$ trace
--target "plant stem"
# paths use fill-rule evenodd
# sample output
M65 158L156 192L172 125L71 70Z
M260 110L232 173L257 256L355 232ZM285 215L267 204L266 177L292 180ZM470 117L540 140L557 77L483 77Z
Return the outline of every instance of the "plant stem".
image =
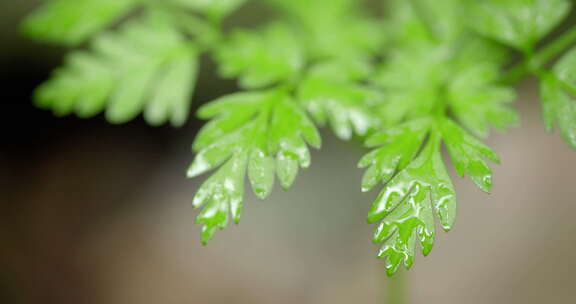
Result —
M511 69L505 76L502 81L504 84L515 84L528 74L532 74L541 69L550 61L559 55L569 47L576 43L576 27L574 27L564 33L558 38L543 48L536 52L534 56L529 56L521 63Z
M405 278L405 271L400 270L392 277L386 277L387 282L387 286L386 290L387 290L385 299L385 304L406 304L407 302Z

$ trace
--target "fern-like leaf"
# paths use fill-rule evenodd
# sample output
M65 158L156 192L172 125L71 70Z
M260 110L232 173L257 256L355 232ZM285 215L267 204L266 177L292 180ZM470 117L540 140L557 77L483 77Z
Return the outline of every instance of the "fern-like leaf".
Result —
M235 223L239 223L243 199L243 183L247 171L254 193L263 200L270 194L274 183L274 174L278 177L282 188L287 189L291 186L298 172L299 167L306 168L310 165L310 156L307 144L319 149L321 142L320 137L314 125L303 111L284 89L273 89L266 91L244 92L222 97L202 107L197 114L204 119L212 119L199 133L194 143L193 147L197 154L188 171L188 177L192 178L214 169L218 169L199 189L193 200L194 207L204 207L197 219L197 223L203 224L202 240L205 244L212 238L216 228L223 229L227 224L230 213Z
M346 65L338 62L330 61L325 63L317 64L298 85L298 98L318 124L322 125L329 124L337 136L344 140L350 139L353 134L363 136L378 126L378 120L373 113L372 109L382 97L375 89L359 84L358 81L366 77L369 71L364 62L352 61Z
M364 175L362 187L365 192L381 182L385 185L370 209L368 219L370 223L381 221L372 240L376 243L383 243L378 256L386 259L386 268L389 275L394 274L402 263L409 269L413 264L416 244L419 240L424 255L428 255L432 249L435 235L434 212L446 232L454 226L456 211L456 200L455 191L442 159L440 144L444 141L455 165L456 171L462 176L467 173L481 190L488 192L492 185L492 173L485 160L499 161L497 155L489 148L474 138L450 119L444 118L421 118L406 122L373 135L366 142L367 146L378 147L361 159L359 166L367 169Z
M215 58L219 65L221 74L225 77L238 77L240 85L244 88L258 88L289 81L300 72L304 65L305 59L302 47L295 33L288 27L278 24L271 24L257 32L244 30L234 31L216 54Z
M445 143L457 173L462 177L467 174L478 187L485 192L490 193L492 186L492 173L490 168L486 162L486 159L496 163L500 162L498 155L490 148L472 136L450 119L447 119L442 122L440 129Z
M576 103L574 99L576 95L576 49L573 49L560 60L555 66L551 72L542 72L541 78L541 95L544 121L548 130L551 131L556 127L559 129L560 133L566 142L572 147L576 149Z
M170 0L175 3L191 9L197 12L203 13L209 18L213 20L219 20L232 12L240 7L247 0L220 0L216 1L212 0ZM159 0L162 1L167 1L165 0Z
M436 212L445 230L449 230L452 226L455 218L456 202L454 190L441 158L440 149L441 135L436 131L429 129L431 122L425 120L408 123L383 142L389 141L389 146L396 151L395 155L386 154L382 157L373 157L372 166L377 168L380 179L385 181L386 185L370 209L368 219L370 223L381 221L375 233L373 241L377 243L383 243L378 256L386 259L386 267L388 275L394 274L402 262L408 269L412 266L414 261L416 241L419 240L424 255L428 255L432 249L435 233L433 212ZM424 148L416 157L412 159L420 147L419 143L425 135L430 137ZM397 137L399 141L393 141L391 137Z
M128 23L120 32L101 35L94 41L91 52L81 51L72 53L64 66L56 71L50 80L40 86L36 93L36 101L40 107L53 110L56 115L64 115L75 113L81 117L89 117L106 110L106 115L109 121L115 123L122 123L130 120L142 112L149 123L156 125L169 121L176 126L182 125L188 119L189 105L198 67L197 48L183 37L177 30L168 23L150 20Z
M76 45L85 41L93 35L111 24L116 20L136 6L139 0L47 0L45 4L26 19L23 26L24 30L27 34L35 39L69 45Z
M500 73L496 65L483 63L472 65L464 68L455 74L448 88L449 102L452 110L457 119L477 136L486 137L489 133L491 127L503 131L512 126L516 125L519 119L516 111L510 108L510 104L515 100L516 96L514 90L508 87L496 84Z
M552 30L555 25L569 12L571 6L570 1L564 0L488 0L486 1L469 1L465 4L469 5L467 10L471 15L471 25L475 30L484 35L521 50L528 51L534 47L537 42Z

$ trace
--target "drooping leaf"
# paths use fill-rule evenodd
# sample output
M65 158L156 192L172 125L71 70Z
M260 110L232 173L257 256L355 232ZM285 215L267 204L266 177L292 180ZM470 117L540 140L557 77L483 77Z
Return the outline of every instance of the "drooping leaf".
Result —
M403 170L413 159L419 150L431 126L431 119L423 118L406 122L394 127L387 128L370 136L365 143L367 147L376 149L367 154L359 161L359 168L368 168L365 173L362 180L362 191L368 191L379 183L386 183L399 171Z
M68 45L76 45L85 41L93 35L110 25L137 5L138 0L46 0L42 7L33 12L25 21L23 25L24 31L30 36L39 40L65 44Z
M169 24L147 20L127 24L119 33L105 33L94 41L91 52L78 51L69 56L66 64L55 72L51 79L38 88L36 95L37 104L43 108L52 110L56 115L66 115L74 113L81 117L90 117L105 110L107 118L112 123L122 123L128 121L143 112L146 119L150 124L157 125L169 121L176 126L182 125L188 118L189 105L198 68L197 49Z
M328 124L340 138L347 139L354 134L367 137L366 146L374 149L361 159L359 166L366 169L362 182L362 191L368 191L380 183L384 187L370 209L368 221L380 222L373 241L382 244L379 256L386 259L387 274L393 274L401 264L412 267L418 241L425 256L432 248L435 235L434 212L445 231L454 225L456 209L455 192L442 160L441 143L445 144L457 173L462 176L468 175L479 188L488 193L492 185L492 173L487 160L498 162L497 155L474 136L487 136L492 128L503 129L517 122L517 114L508 107L514 96L512 89L498 83L502 69L511 63L510 47L522 50L528 58L537 42L550 32L569 11L569 0L493 0L471 1L447 0L391 0L387 21L383 22L364 7L364 0L264 0L277 10L272 23L262 28L233 30L230 36L222 31L222 19L244 4L243 0L50 0L26 22L25 27L32 37L76 46L114 23L142 3L144 15L134 14L135 19L154 17L172 22L134 22L114 33L107 32L95 40L91 51L74 52L67 62L37 93L37 104L61 115L74 113L84 118L105 111L111 122L124 122L142 113L147 121L156 125L168 121L180 126L186 119L197 72L199 51L206 50L215 58L223 76L239 79L240 87L259 90L227 95L202 107L197 116L210 120L199 133L193 145L196 155L187 174L192 177L214 170L195 195L193 205L201 210L196 221L202 225L202 240L205 244L231 221L238 223L243 209L244 184L246 175L256 196L263 199L269 196L277 179L284 190L292 186L300 169L310 166L309 146L320 147L320 138L311 118L319 124ZM544 116L549 129L558 128L566 141L576 148L576 50L562 59L551 72L541 72Z
M386 267L389 275L394 274L402 262L409 269L413 264L417 240L419 239L424 256L432 250L435 235L434 212L445 231L450 230L454 224L456 213L456 204L455 191L442 159L440 145L442 141L446 144L457 172L462 177L466 174L484 191L489 192L492 185L492 173L485 160L500 162L495 152L472 136L449 118L425 117L419 119L411 120L394 127L390 127L369 137L366 142L366 146L376 148L360 160L359 167L367 168L362 181L362 191L368 191L381 182L384 186L369 210L368 219L370 223L381 221L374 236L374 243L383 243L378 257L387 258Z
M253 191L259 198L264 199L269 195L273 186L275 173L282 187L287 190L292 185L300 167L307 168L310 164L310 156L307 144L319 149L320 137L314 125L294 100L282 89L272 89L266 91L244 92L222 97L200 108L198 114L200 118L213 118L198 134L193 146L197 154L188 171L188 177L192 178L214 169L218 169L199 189L192 204L196 207L206 206L201 212L197 221L204 225L202 238L204 243L208 242L212 237L216 228L223 229L227 224L230 212L235 222L239 221L243 199L242 195L243 181L247 172Z
M490 168L486 163L485 158L494 162L499 163L499 158L495 152L478 140L469 134L454 122L449 119L445 119L441 125L441 130L443 138L457 173L462 177L467 173L475 184L482 190L489 193L492 186L492 173Z
M427 135L430 137L421 152L403 168L393 168L394 172L398 171L386 184L369 211L368 222L381 221L375 233L373 242L382 244L378 257L386 259L386 268L388 275L394 274L402 262L408 269L413 265L416 244L419 240L424 255L428 255L432 249L435 236L434 211L437 215L443 227L447 232L453 226L456 212L456 201L454 189L441 157L440 146L441 136L436 130L421 129L398 134L405 141L412 139L418 148L422 141L416 141ZM413 146L401 152L402 157L414 157ZM414 133L418 133L419 138L414 138ZM392 175L387 174L387 178Z

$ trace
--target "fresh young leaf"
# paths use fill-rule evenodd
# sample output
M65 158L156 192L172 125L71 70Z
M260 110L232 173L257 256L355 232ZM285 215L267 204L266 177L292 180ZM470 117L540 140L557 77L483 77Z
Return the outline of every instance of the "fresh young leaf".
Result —
M462 177L467 173L477 186L482 190L489 193L492 186L492 173L484 158L499 163L499 158L495 152L485 145L470 135L453 121L449 119L445 119L441 125L441 130L443 138L457 173Z
M198 217L197 222L204 225L202 239L205 244L212 238L216 228L223 229L227 224L229 211L236 224L239 220L242 203L242 192L246 169L254 192L259 198L264 199L271 193L275 172L282 187L286 190L291 186L298 172L298 167L307 168L310 164L310 154L306 143L316 148L320 148L320 137L314 125L302 110L284 89L274 89L266 91L246 92L225 96L202 107L198 112L199 118L212 119L199 133L193 146L197 154L188 171L188 177L192 178L211 170L219 168L216 173L201 186L193 200L194 207L206 206Z
M382 45L385 38L382 31L382 25L376 20L367 16L366 12L363 11L359 1L349 0L338 0L320 1L298 0L287 1L283 0L267 0L282 9L291 19L295 21L301 31L303 42L310 53L310 57L323 59L334 58L367 58L377 53Z
M491 64L475 64L467 67L455 74L448 88L448 93L449 105L454 114L462 124L478 136L484 137L489 134L490 126L492 126L499 130L504 130L518 123L518 118L517 113L508 106L516 97L514 91L510 88L495 84L499 75L497 68Z
M384 187L369 211L368 218L369 223L381 221L374 237L374 243L383 243L378 257L387 258L386 268L389 275L395 274L402 261L408 269L412 266L415 252L416 240L420 240L424 256L432 250L435 235L433 210L446 231L450 230L455 221L456 207L455 192L442 160L440 146L441 140L445 142L457 172L462 177L467 173L482 191L490 192L492 184L492 173L484 159L499 162L498 156L488 147L470 135L450 119L438 118L420 118L403 123L370 136L366 142L367 146L376 148L361 159L358 167L367 168L362 181L362 191L368 191L379 183L383 183Z
M552 72L556 78L571 87L576 87L576 48L573 49L566 53L555 65Z
M75 113L84 118L104 111L111 122L126 122L142 112L148 122L155 125L169 121L174 125L183 125L188 115L189 104L197 74L200 50L210 52L224 77L238 78L240 86L251 91L227 95L200 108L198 117L210 120L200 131L193 145L196 155L187 174L192 177L214 170L195 195L193 205L201 209L196 221L202 225L202 242L207 243L217 230L240 220L244 199L244 182L246 175L256 196L263 199L270 195L276 178L285 190L292 185L300 169L310 166L309 145L318 148L321 138L308 115L321 125L328 124L341 139L349 139L354 134L367 137L366 146L374 149L360 160L359 167L366 168L361 189L367 191L382 183L383 188L369 211L368 222L380 222L373 241L382 245L378 256L386 259L387 274L392 275L402 263L409 268L413 263L418 241L425 256L432 250L435 234L434 212L445 231L454 225L456 209L455 192L442 159L441 144L445 145L459 176L468 175L481 190L489 192L492 186L492 173L487 161L499 162L496 153L476 138L486 136L492 128L503 129L516 123L517 115L508 105L515 97L511 88L503 85L503 70L513 62L512 49L521 50L526 60L509 74L534 73L541 77L543 111L548 129L558 128L566 141L576 149L576 49L564 56L551 71L544 71L544 65L561 54L576 37L572 29L548 46L537 45L567 14L571 6L569 0L485 0L481 1L435 0L390 0L388 20L383 22L364 11L363 0L264 0L276 10L273 23L257 29L232 30L230 35L222 33L222 19L244 4L246 0L50 0L27 20L24 27L35 38L76 46L106 28L139 5L145 7L143 14L116 32L105 32L93 40L91 51L75 51L52 78L36 91L37 104L60 115Z
M69 45L76 45L85 41L94 34L100 31L131 10L140 1L136 0L47 0L46 3L25 20L23 27L25 32L35 39Z
M149 124L156 125L169 121L175 126L181 126L188 118L189 105L198 68L197 49L178 32L168 24L146 20L129 24L118 33L104 34L96 39L92 47L92 52L76 52L69 56L66 64L54 73L53 77L36 90L36 100L39 107L53 110L56 115L66 115L74 113L81 117L89 117L97 114L106 109L106 115L109 121L115 123L121 123L131 120L142 111Z
M462 1L454 0L445 0L441 1L427 0L392 0L387 2L388 21L385 25L386 31L388 35L388 41L394 45L393 50L420 50L434 48L441 46L447 49L452 48L458 44L467 37L472 36L466 30L466 26L463 11Z
M390 54L390 60L379 68L373 80L374 84L384 91L384 103L380 105L378 113L384 125L395 125L403 121L429 114L432 110L438 99L443 97L439 95L439 91L446 81L450 72L448 58L450 54L446 48L434 47L430 45L425 49L400 49Z
M438 86L446 81L448 74L447 62L451 55L450 50L444 47L436 47L429 43L426 48L414 49L399 49L389 54L389 60L377 70L373 82L383 88L389 90L409 90L422 87L433 87Z
M368 168L365 173L362 180L362 191L369 191L380 182L385 183L399 171L403 170L413 159L419 150L423 141L431 126L431 120L424 118L406 122L371 135L366 141L366 146L372 148L380 147L365 155L360 161L359 168Z
M211 18L220 19L224 17L232 12L242 5L247 0L170 0L176 3L190 8L194 10L205 14ZM163 1L167 0L160 0Z
M402 262L408 268L412 267L414 261L416 241L420 241L423 254L428 255L432 249L435 236L434 211L447 232L454 224L456 209L456 201L454 189L441 157L440 144L441 135L437 131L424 128L418 130L407 128L411 131L397 134L403 141L418 140L425 136L430 136L424 148L413 161L409 159L409 163L404 169L391 167L393 171L398 170L397 174L390 179L370 209L368 219L370 223L381 221L374 235L373 243L383 243L378 256L386 259L386 268L388 275L394 274ZM413 156L415 152L412 145L409 149L403 149L402 156L407 158ZM421 141L417 141L415 145L418 149ZM414 139L416 133L418 137Z
M277 24L273 24L258 32L242 30L235 31L224 45L216 51L216 60L220 66L220 72L225 77L238 77L241 86L245 88L260 88L285 81L297 76L304 64L304 55L300 44L294 32L287 27Z
M495 153L447 117L452 114L462 125L479 136L486 136L491 127L503 129L517 122L517 114L507 106L515 97L513 90L498 83L502 68L510 57L504 48L462 27L451 31L442 31L442 24L431 23L429 18L434 15L433 2L415 0L409 3L396 1L396 7L405 10L395 27L391 28L399 47L388 51L386 60L379 68L372 82L383 90L384 101L377 106L381 130L367 139L366 146L377 147L360 161L360 167L367 167L362 182L363 191L368 191L380 182L385 185L369 212L368 222L382 221L375 235L374 242L383 243L379 256L387 259L386 267L389 275L393 274L402 262L409 268L413 264L416 242L419 238L425 255L430 252L434 238L434 227L433 212L437 215L444 229L448 230L453 226L456 207L455 192L442 160L439 144L444 141L452 158L457 171L462 177L466 174L484 191L489 192L492 185L492 173L485 160L499 161ZM466 19L455 14L451 24L466 23ZM401 37L400 32L412 31L419 38ZM446 5L461 6L461 2L456 1ZM462 7L453 7L453 12L462 12ZM454 25L445 25L446 30Z
M552 131L555 127L558 128L563 138L571 147L576 148L576 102L573 100L576 95L576 47L561 58L550 72L546 71L541 72L541 96L544 120L548 131Z
M327 62L316 66L301 82L298 88L298 96L300 101L316 121L321 125L329 123L337 136L345 140L350 139L353 133L363 136L376 127L377 121L370 108L381 96L374 90L362 85L357 84L354 80L364 74L364 65L358 63L351 66L346 66L333 62Z
M213 175L203 184L194 197L193 206L198 207L204 206L196 219L196 223L203 225L202 230L202 243L206 245L213 236L215 232L216 228L223 229L228 225L229 214L231 214L234 221L238 223L240 219L242 206L242 200L244 188L244 177L247 160L246 155L242 150L232 155L228 161Z
M565 141L572 147L576 149L576 103L573 97L575 90L570 93L565 89L566 84L555 76L553 75L547 75L542 77L541 86L541 94L543 115L548 131L552 131L555 127L559 129L560 133Z
M553 29L569 11L570 7L570 1L564 0L487 0L483 1L466 1L469 6L467 10L471 15L471 25L475 30L484 35L491 38L524 51L528 51L534 47L537 42Z

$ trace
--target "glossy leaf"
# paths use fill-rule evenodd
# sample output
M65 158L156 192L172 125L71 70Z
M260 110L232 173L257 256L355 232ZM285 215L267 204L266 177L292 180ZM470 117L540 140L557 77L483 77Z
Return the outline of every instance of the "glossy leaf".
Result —
M379 223L373 241L382 245L378 256L386 260L387 274L392 275L402 263L409 268L413 265L418 242L425 256L431 251L435 236L435 215L445 231L453 227L456 214L455 192L440 151L444 143L457 174L469 177L483 191L490 192L493 181L489 161L498 162L498 155L476 138L487 136L492 129L502 130L518 123L517 113L509 106L515 96L512 86L504 85L504 71L513 65L519 49L522 61L510 74L532 73L541 77L543 113L548 129L557 128L568 143L576 148L576 50L561 55L576 36L570 29L556 41L540 43L566 16L572 6L568 0L493 0L471 1L447 0L389 0L384 19L369 9L362 0L263 0L266 9L271 9L273 21L254 19L260 27L239 29L223 20L248 1L240 0L49 0L25 22L25 30L35 38L76 46L95 36L88 51L74 51L65 63L36 93L36 104L60 115L74 114L86 118L104 112L112 123L126 122L140 114L152 125L170 122L177 127L186 121L197 75L200 52L205 52L213 58L222 76L235 79L245 91L224 96L201 107L198 116L209 121L199 132L193 144L195 157L188 171L189 178L212 172L193 197L193 206L201 209L195 221L202 226L202 241L205 245L218 229L224 229L230 221L239 223L243 208L245 179L259 199L270 196L276 182L285 190L293 185L300 169L309 167L311 162L309 146L320 148L321 140L314 123L330 126L339 138L348 139L355 135L365 138L365 145L372 150L360 160L359 166L366 169L362 181L362 191L368 191L380 184L383 188L369 210L368 222ZM548 61L561 58L551 71L546 69Z
M456 212L456 201L453 186L442 161L440 149L440 134L433 130L429 133L425 128L419 132L421 137L429 134L430 137L420 154L404 168L400 169L397 174L388 181L369 211L368 222L381 221L375 233L374 238L374 243L382 243L378 256L386 260L386 268L388 275L394 274L402 263L409 269L414 263L416 242L419 241L423 254L428 255L432 249L435 236L434 212L436 213L444 229L449 230L453 226Z
M197 114L202 118L213 118L199 133L192 147L197 153L188 171L188 178L195 177L211 170L218 169L199 189L192 204L196 207L206 206L199 214L197 222L204 225L202 237L204 244L211 239L216 228L222 229L227 225L229 213L236 223L239 222L243 200L242 192L244 179L247 172L254 193L261 199L268 197L272 190L275 174L283 188L287 190L292 184L300 168L307 168L310 164L308 145L319 148L321 143L319 134L311 121L295 101L282 88L264 91L244 92L222 97L200 108Z
M169 121L175 126L181 126L188 118L189 105L198 69L197 49L168 24L150 21L142 21L129 24L118 33L108 33L98 37L93 44L91 52L80 51L72 53L64 66L57 70L48 81L38 88L36 95L37 105L43 108L50 109L57 115L66 115L74 113L81 117L91 117L105 110L108 121L115 123L124 123L143 112L146 119L151 125L158 125Z
M362 191L369 191L379 183L386 183L399 171L403 170L413 159L419 150L426 135L427 135L432 123L430 119L419 119L410 121L374 134L366 140L366 146L374 148L379 147L364 156L359 163L359 168L368 168L365 173L362 180Z
M442 135L457 173L462 177L467 173L477 186L482 190L489 193L492 186L492 173L490 168L486 163L484 159L490 160L499 164L499 158L495 152L469 134L454 122L447 118L441 125Z
M136 0L47 0L45 4L30 15L25 21L23 25L24 30L27 34L35 39L69 45L76 45L85 41L94 34L109 26L117 19L132 9L140 1Z

